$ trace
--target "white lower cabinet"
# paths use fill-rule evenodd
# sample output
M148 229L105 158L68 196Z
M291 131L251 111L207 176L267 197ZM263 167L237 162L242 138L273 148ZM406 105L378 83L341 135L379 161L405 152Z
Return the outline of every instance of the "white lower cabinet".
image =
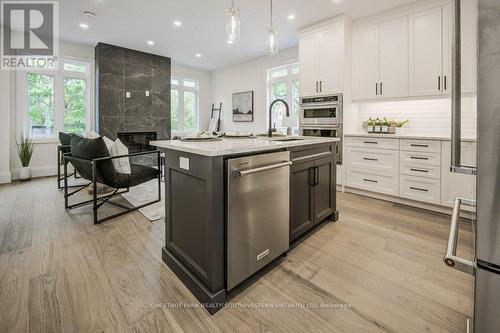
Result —
M440 180L421 177L409 176L401 175L399 183L399 196L403 198L435 204L440 205Z
M398 177L395 175L382 172L373 171L365 168L361 169L354 168L350 168L348 172L348 177L347 181L348 185L354 187L370 191L375 192L396 196L398 195Z
M456 197L475 199L475 176L451 173L449 169L451 148L450 141L440 140L379 138L375 137L352 137L346 136L346 186L359 189L441 206L452 207ZM475 142L462 142L462 164L475 166L476 146Z
M451 173L449 169L451 160L451 143L449 141L443 142L442 149L442 166L441 180L442 184L441 189L441 205L449 207L453 207L455 198L459 197L467 199L475 199L476 180L475 176L453 173ZM462 164L472 166L476 166L476 142L462 142ZM473 208L466 206L461 206L465 210L473 210Z

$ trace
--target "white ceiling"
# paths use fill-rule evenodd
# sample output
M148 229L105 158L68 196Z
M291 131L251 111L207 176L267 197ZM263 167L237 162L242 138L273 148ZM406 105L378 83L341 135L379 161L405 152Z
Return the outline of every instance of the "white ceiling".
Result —
M241 21L241 40L233 45L227 45L225 38L225 11L230 4L230 0L60 0L60 38L65 41L95 46L98 41L171 57L173 62L194 67L211 70L223 67L263 55L265 51L265 43L266 29L269 25L269 0L234 0L235 6L240 9ZM347 14L354 19L366 16L411 2L414 0L274 0L274 24L279 30L279 48L284 49L297 45L297 29L340 14ZM87 10L97 13L96 17L89 19L82 14ZM78 26L83 22L89 24L89 29L85 31ZM173 24L173 20L181 20L182 26L177 28ZM295 14L295 20L287 20L288 14ZM154 46L147 45L148 39L155 42ZM203 54L201 58L195 57L197 53Z

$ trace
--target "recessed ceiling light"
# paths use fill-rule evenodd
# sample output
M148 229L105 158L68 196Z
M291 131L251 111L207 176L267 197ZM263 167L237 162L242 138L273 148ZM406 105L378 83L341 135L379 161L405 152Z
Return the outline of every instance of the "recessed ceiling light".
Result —
M294 20L295 19L295 15L294 14L290 14L290 16L289 14L287 18L290 20Z
M89 28L88 24L84 23L81 23L79 24L80 28L85 30L89 29Z
M227 44L232 44L235 43L231 40L227 40Z
M179 27L182 25L182 22L178 20L176 20L173 22L174 26Z
M340 3L344 0L332 0L332 2L336 3Z
M197 58L201 58L202 56L202 54L198 53L195 55Z
M148 39L147 44L152 46L153 45L155 44L154 41L150 40L149 41Z

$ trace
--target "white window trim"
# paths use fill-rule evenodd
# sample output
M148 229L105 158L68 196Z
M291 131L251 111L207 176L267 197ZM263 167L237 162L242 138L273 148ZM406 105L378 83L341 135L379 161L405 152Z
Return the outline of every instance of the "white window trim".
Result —
M266 101L267 119L269 119L269 111L270 113L269 107L272 101L272 85L276 83L286 83L287 87L288 94L286 102L289 104L290 110L292 107L292 100L293 96L292 91L292 81L299 81L300 67L299 69L299 73L293 75L291 72L291 68L299 65L300 64L296 61L284 65L268 68L266 72L267 78L266 86L267 96ZM271 76L271 72L277 70L281 69L284 68L289 68L290 72L285 76L273 78Z
M175 130L171 129L171 136L181 135L180 136L198 132L199 130L200 109L199 98L199 80L188 76L180 75L172 75L171 80L178 80L179 84L177 85L171 85L171 90L177 90L179 95L178 97L179 117L179 124L180 130ZM184 92L195 92L196 100L195 121L195 131L188 131L184 129L184 118L185 114L184 107ZM187 87L183 85L184 80L193 81L197 82L195 87Z
M63 84L64 78L69 78L84 79L87 81L86 100L87 109L86 116L86 130L91 131L95 129L94 86L94 60L71 58L61 59L59 70L35 69L25 70L16 72L16 136L17 140L22 133L25 137L28 132L27 124L28 122L28 98L27 75L31 73L38 74L49 75L54 77L54 103L55 107L54 124L54 135L49 137L32 138L34 143L55 143L59 142L58 133L64 129L64 95L56 92L59 91L64 91ZM63 70L64 63L84 63L87 67L84 73ZM59 112L56 110L60 108Z

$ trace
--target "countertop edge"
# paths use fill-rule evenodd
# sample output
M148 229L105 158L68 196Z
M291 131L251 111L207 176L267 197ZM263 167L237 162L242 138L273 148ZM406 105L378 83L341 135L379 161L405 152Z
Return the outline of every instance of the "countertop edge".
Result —
M367 137L378 138L399 139L403 139L426 140L447 141L451 141L450 137L435 136L413 135L406 135L386 134L382 134L360 133L344 133L344 137ZM470 138L461 138L462 141L472 142L476 142L478 139Z

